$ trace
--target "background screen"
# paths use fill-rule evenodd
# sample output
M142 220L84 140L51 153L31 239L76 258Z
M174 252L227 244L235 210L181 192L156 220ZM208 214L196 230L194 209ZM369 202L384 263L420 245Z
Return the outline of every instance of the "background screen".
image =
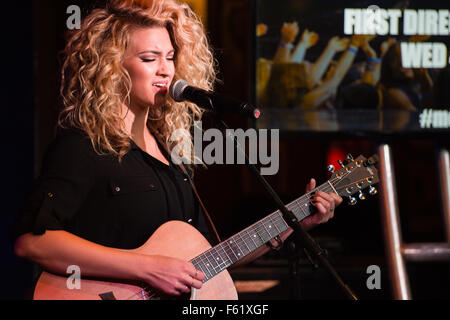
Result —
M292 131L334 132L357 131L385 133L402 132L448 132L450 125L450 73L448 52L449 44L449 4L447 0L429 1L416 0L406 1L350 1L302 0L255 0L255 55L254 100L263 112L256 126Z

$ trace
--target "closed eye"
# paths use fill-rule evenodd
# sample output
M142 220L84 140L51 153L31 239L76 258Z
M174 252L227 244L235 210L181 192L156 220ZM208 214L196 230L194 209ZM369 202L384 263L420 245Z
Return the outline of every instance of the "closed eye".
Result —
M141 58L142 62L153 62L157 59L151 59ZM174 61L175 59L175 57L167 57L166 59L169 61Z

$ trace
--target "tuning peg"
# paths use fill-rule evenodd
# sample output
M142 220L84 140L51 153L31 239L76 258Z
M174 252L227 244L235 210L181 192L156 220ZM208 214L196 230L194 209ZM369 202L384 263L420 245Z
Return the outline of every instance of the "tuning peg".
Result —
M348 204L352 206L356 204L357 202L356 198L352 196L350 196L348 200Z
M329 172L333 173L335 169L333 165L328 165L327 170Z
M354 159L352 155L351 154L347 154L346 159L347 161L352 162L354 161Z
M360 200L365 200L366 198L365 194L361 191L360 190L358 196Z
M337 160L338 164L342 167L340 168L344 168L344 165L342 161L341 160Z
M378 155L374 155L368 159L365 162L364 160L364 165L365 167L369 167L375 165L377 162L378 164L379 159Z
M369 190L369 194L372 195L376 195L378 192L379 191L375 188L376 187L370 186Z

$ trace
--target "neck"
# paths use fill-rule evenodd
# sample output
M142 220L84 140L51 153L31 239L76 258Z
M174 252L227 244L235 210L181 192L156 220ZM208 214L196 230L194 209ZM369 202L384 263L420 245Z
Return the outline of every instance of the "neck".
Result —
M143 141L145 136L148 135L147 124L148 115L149 111L149 107L130 106L123 104L122 107L122 119L123 117L126 132L136 141Z
M150 131L147 126L147 122L149 113L149 107L141 108L143 107L129 107L126 105L122 105L122 117L124 121L125 129L135 143L143 150L150 155L157 159L164 164L169 165L168 161L161 152L158 147L157 142L154 136Z

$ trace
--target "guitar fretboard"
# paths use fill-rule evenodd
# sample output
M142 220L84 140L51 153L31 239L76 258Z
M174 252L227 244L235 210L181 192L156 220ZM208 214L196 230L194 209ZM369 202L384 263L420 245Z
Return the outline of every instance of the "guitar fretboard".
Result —
M278 210L233 236L213 247L191 260L194 266L205 274L205 279L202 281L205 282L224 270L266 243L289 228L283 217L281 212ZM296 217L299 222L314 212L317 209L311 204L311 200L313 193L319 190L323 191L327 193L335 191L329 182L323 184L315 189L290 203L286 206Z

